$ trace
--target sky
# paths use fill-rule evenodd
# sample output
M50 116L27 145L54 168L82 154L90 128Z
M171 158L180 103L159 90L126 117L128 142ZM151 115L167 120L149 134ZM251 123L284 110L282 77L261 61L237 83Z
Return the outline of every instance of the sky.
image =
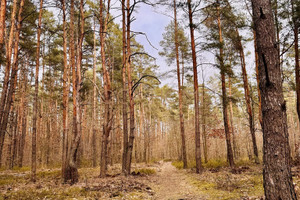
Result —
M166 63L163 57L159 56L158 52L162 49L158 43L163 39L162 35L165 30L165 27L171 22L171 18L161 13L166 9L161 7L159 9L158 7L154 8L148 5L143 4L136 8L137 12L134 13L134 17L137 19L132 23L132 30L134 31L147 33L146 34L149 40L154 47L151 46L145 37L145 36L141 35L137 36L136 40L144 46L146 52L152 56L156 58L156 63L159 67L158 73L161 74L171 69ZM168 84L173 87L177 82L171 78L167 79L164 77L160 77L161 85Z
M134 31L143 32L147 34L148 38L152 44L156 49L153 48L148 42L145 37L141 35L137 36L136 40L141 43L144 47L146 52L152 56L156 58L156 64L159 65L159 75L174 68L173 66L168 66L163 57L159 56L158 52L162 49L158 43L163 39L162 35L165 30L165 28L170 22L172 18L166 15L173 15L173 10L169 10L165 7L158 7L154 8L150 6L144 4L140 4L140 6L136 8L134 15L136 19L132 24L132 30ZM207 63L215 63L215 56L212 54L207 52L203 52L198 54L198 63L202 62ZM204 73L205 81L208 81L211 76L218 78L219 70L209 65L204 67ZM255 70L253 53L246 55L247 68L250 79ZM177 88L177 82L175 74L172 78L160 77L161 85L167 84L173 88ZM252 42L248 42L247 44L244 44L245 48L245 53L254 51ZM201 68L199 66L198 68L199 84L202 80ZM189 39L189 30L187 26L188 22L184 22L186 30L187 36ZM236 69L239 74L240 69L238 65Z

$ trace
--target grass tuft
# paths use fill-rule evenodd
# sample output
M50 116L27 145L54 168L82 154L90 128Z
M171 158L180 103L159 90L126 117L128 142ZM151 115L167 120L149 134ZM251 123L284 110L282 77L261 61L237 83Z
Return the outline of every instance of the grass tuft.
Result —
M134 170L135 174L149 175L156 174L156 170L155 169L147 168L142 168L140 169L136 169Z

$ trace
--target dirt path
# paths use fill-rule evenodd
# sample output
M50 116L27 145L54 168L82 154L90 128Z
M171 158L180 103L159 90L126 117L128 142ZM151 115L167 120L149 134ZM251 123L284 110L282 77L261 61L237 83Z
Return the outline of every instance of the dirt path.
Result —
M177 170L170 162L166 162L162 164L160 173L159 171L157 179L152 187L154 189L155 193L154 199L159 200L193 200L204 199L206 198L201 198L199 192L197 192L197 188L191 184L188 177L185 173L184 171Z

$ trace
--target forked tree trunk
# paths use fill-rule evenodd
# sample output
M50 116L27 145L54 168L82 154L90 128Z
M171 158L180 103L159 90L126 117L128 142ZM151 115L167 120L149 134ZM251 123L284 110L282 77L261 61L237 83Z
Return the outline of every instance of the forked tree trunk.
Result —
M109 15L110 4L110 0L108 0L106 10L107 8L106 16L104 16L104 12L105 6L103 0L100 0L100 32L101 54L101 59L103 71L104 85L104 99L105 99L103 132L102 142L100 170L100 177L105 177L106 175L108 160L108 147L109 137L112 127L111 98L112 100L111 81L110 74L108 69L107 68L106 63L105 44L105 40L107 28L108 19Z
M222 98L223 116L224 126L226 139L227 151L227 159L229 163L230 167L234 167L234 163L232 147L231 142L230 132L228 122L229 122L228 115L228 109L227 111L228 101L226 91L226 80L225 73L226 71L224 61L223 45L222 30L221 24L220 7L220 2L217 0L217 6L218 20L217 18L219 33L219 40L220 46L219 50L220 52L219 59L222 87Z
M183 168L186 169L187 167L187 158L185 140L185 136L184 121L183 108L182 89L181 84L180 67L179 52L178 33L177 14L176 4L176 0L174 0L174 24L175 30L174 28L175 46L176 56L177 74L178 86L179 104L179 111L180 123L180 127L182 146L182 152Z
M252 0L252 5L254 22L254 26L257 38L257 41L256 39L259 62L259 72L260 88L262 100L263 137L264 141L263 147L264 157L263 155L264 165L263 174L265 194L266 199L279 199L286 200L297 199L293 183L291 172L290 151L289 146L286 110L286 103L283 96L282 82L280 64L280 60L278 54L278 49L276 45L276 36L271 5L269 0Z
M200 129L199 110L199 96L198 83L198 79L196 55L195 43L194 32L193 16L192 5L192 1L188 0L187 5L188 5L189 17L190 31L191 39L192 57L193 65L194 85L194 97L195 117L194 121L195 125L195 151L196 169L196 173L201 173L203 169L201 162L201 153L200 134Z
M71 59L72 70L73 78L72 76L73 92L73 135L66 160L67 162L64 174L64 182L70 181L72 185L77 182L79 177L78 172L77 163L78 165L77 156L80 142L81 134L81 111L80 100L81 78L82 51L82 45L84 37L84 21L83 0L80 1L80 25L79 38L77 46L77 61L75 66L75 49L74 26L74 0L71 0L70 28L70 33L71 39L70 37Z

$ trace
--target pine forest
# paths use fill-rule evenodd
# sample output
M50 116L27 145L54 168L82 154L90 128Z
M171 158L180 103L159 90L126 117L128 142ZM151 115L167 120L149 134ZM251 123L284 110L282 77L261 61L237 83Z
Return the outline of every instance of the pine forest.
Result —
M246 200L295 200L300 198L300 76L299 55L300 1L295 0L77 0L0 0L0 200L13 199L19 200L58 199L191 200L239 199Z

